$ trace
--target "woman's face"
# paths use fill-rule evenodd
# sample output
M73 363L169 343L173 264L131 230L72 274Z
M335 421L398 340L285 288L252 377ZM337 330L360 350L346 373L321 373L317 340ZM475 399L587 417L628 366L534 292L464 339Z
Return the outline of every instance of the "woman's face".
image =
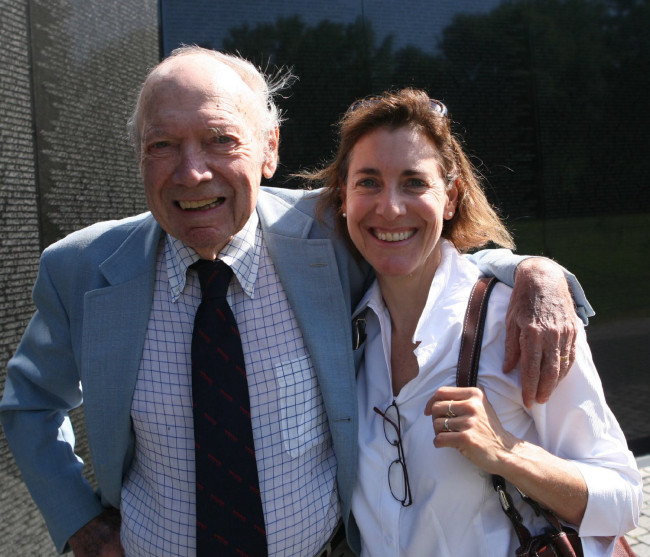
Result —
M358 141L351 152L347 179L342 190L343 211L347 214L348 231L355 246L375 270L379 278L419 275L432 278L440 259L440 239L444 218L449 218L448 212L454 212L457 193L455 186L447 190L447 182L443 176L436 147L422 132L407 127L395 129L379 128L364 136Z

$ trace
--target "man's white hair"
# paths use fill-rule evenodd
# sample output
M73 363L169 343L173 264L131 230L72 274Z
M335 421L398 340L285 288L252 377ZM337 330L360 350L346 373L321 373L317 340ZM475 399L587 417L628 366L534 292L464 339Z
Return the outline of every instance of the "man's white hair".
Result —
M263 116L263 120L260 124L260 132L265 133L279 126L283 120L283 114L275 102L275 98L292 84L296 78L289 69L284 68L279 70L273 75L268 75L247 60L239 56L228 54L194 45L184 45L171 52L170 56L150 70L138 93L134 110L127 123L129 137L139 158L141 147L141 138L138 124L142 106L143 94L147 81L154 71L168 60L184 56L201 54L212 57L235 71L254 94L259 101L260 107L260 112Z

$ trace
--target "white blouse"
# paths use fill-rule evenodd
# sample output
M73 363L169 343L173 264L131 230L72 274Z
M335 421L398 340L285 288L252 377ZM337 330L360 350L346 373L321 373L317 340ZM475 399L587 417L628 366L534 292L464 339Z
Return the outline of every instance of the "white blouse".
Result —
M419 372L395 398L392 393L390 365L391 320L376 281L355 311L355 316L366 311L365 363L358 374L359 432L359 461L358 476L351 507L362 536L362 556L448 557L513 555L519 544L511 524L503 512L488 475L452 448L434 448L432 418L424 415L425 404L440 386L454 386L461 331L470 290L478 277L478 269L459 255L452 244L442 239L442 259L431 286L428 299L414 335ZM585 515L579 530L586 556L611 554L614 545L606 536L620 535L635 527L642 504L642 480L616 419L607 406L581 323L578 337L576 362L547 403L527 409L522 402L520 372L502 373L505 347L505 317L512 289L499 283L491 294L483 342L478 379L505 428L518 437L539 445L556 455L574 462L587 483L589 494ZM402 440L414 504L405 508L392 496L388 481L388 468L397 457L397 448L387 442L382 418L372 410L375 406L383 411L395 400L401 415ZM535 516L511 486L509 490L530 532L537 533L547 524Z

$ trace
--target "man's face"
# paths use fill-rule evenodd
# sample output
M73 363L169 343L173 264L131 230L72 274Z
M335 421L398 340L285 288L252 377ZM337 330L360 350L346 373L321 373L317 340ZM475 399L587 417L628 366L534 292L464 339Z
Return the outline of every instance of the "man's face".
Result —
M138 124L141 137L141 170L148 206L163 229L197 251L205 259L214 259L227 242L244 226L255 208L262 175L272 176L277 163L277 129L264 137L260 130L261 112L260 103L236 73L221 63L206 56L189 55L166 61L149 79L143 93L142 109Z

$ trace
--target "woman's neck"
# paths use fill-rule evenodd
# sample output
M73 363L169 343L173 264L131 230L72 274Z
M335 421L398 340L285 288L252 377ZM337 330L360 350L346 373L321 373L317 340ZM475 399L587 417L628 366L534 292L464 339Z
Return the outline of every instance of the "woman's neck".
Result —
M390 314L393 330L412 337L426 303L431 285L439 262L439 255L433 264L426 265L407 275L395 276L377 275L377 279L384 302Z
M416 285L407 277L401 277L397 278L391 277L388 280L380 278L378 280L383 300L390 314L391 322L393 333L397 332L401 335L407 335L412 337L427 300L428 290L424 293L423 289Z
M389 312L391 320L391 374L393 394L397 396L404 385L417 376L420 371L414 351L417 346L413 341L413 337L427 300L430 286L433 279L433 273L429 276L424 275L416 276L411 275L402 277L377 277L384 302Z

